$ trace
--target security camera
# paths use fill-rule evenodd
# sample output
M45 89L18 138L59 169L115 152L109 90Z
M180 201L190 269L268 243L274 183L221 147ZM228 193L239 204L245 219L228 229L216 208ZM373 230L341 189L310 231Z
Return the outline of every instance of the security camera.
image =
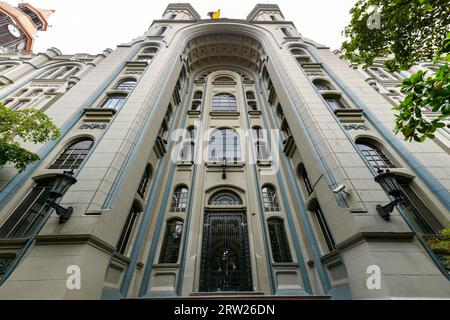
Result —
M338 187L333 190L333 192L337 194L338 193L343 192L347 194L350 194L346 191L345 190L345 186L343 185L339 185Z

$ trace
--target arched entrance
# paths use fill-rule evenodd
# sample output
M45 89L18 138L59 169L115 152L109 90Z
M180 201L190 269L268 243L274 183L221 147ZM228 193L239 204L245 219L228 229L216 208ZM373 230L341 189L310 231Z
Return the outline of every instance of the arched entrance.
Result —
M247 223L247 218L244 210L237 208L242 206L242 201L236 193L229 191L220 191L211 197L208 204L218 209L216 210L206 211L204 220L202 250L200 284L200 292L243 291L252 291L252 280Z

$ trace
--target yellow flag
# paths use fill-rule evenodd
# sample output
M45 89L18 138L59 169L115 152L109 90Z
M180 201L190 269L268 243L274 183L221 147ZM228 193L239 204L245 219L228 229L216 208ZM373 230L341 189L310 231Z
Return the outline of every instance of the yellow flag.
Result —
M209 12L208 15L211 19L220 19L220 9L217 11Z

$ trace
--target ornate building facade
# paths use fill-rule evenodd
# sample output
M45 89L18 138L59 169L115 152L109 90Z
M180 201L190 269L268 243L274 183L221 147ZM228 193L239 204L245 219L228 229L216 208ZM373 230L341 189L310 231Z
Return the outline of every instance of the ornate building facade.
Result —
M406 143L392 133L395 117L390 103L368 83L376 78L362 75L325 47L301 36L276 5L257 5L245 20L229 19L203 20L189 4L169 4L161 20L156 20L142 37L96 56L84 54L66 56L53 48L42 54L24 56L2 55L0 65L15 65L0 73L0 100L14 110L31 107L45 111L61 129L62 137L45 145L26 145L42 158L19 174L12 167L0 168L0 298L103 299L220 295L317 297L339 299L450 298L449 274L442 257L426 241L447 225L449 219L450 160L447 148L433 139L419 145ZM62 192L55 191L61 181L69 181Z
M28 3L20 3L16 8L6 2L0 1L0 53L31 52L36 36L39 31L47 31L48 25L48 17L55 11L51 10L39 9Z

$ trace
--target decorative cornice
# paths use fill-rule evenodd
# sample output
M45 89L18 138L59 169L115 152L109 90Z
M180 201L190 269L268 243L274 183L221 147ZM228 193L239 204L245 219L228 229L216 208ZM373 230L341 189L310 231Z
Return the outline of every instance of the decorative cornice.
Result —
M36 236L35 241L36 245L66 245L87 244L109 254L116 252L116 248L102 240L93 235L87 234L79 234L77 235L40 235Z
M335 246L341 251L347 250L352 247L360 244L364 242L410 242L414 240L415 234L412 232L362 232L356 234L340 243Z

